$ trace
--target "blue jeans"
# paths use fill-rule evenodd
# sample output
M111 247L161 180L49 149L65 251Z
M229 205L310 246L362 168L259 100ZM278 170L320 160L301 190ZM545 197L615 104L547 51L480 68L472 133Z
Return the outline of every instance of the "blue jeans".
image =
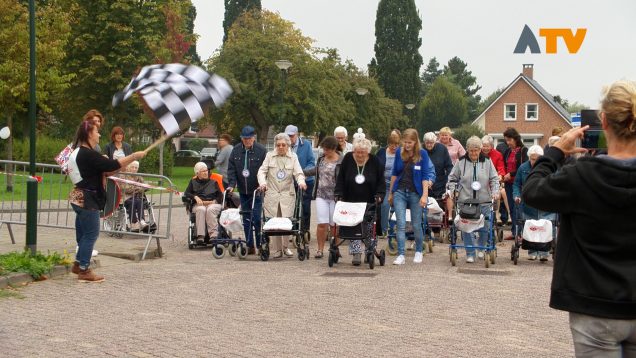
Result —
M388 197L390 192L390 183L386 183L386 191L384 199L381 205L381 216L380 220L381 230L382 234L386 234L389 228L389 223L390 205L388 201Z
M422 208L419 203L421 197L417 192L397 190L399 191L393 192L393 204L396 216L397 228L398 255L405 255L405 247L406 235L405 231L406 227L406 211L407 207L410 209L411 221L414 232L414 236L416 244L416 252L423 252L422 210Z
M465 248L467 257L471 256L474 257L475 255L475 249L468 246L475 246L475 238L476 232L479 236L477 246L485 247L487 243L488 233L490 226L489 218L490 220L491 206L489 205L481 205L480 210L484 217L484 226L478 230L470 233L466 233L462 232L462 238Z
M514 200L513 193L513 183L505 183L505 188L507 200L509 205L511 225L511 232L513 236L518 232L516 231L517 221L516 204ZM504 206L505 211L505 204L500 206ZM502 220L503 222L503 217Z
M255 232L256 241L256 245L260 247L261 241L261 216L263 200L262 196L257 195L254 201L254 211L251 216L253 193L247 194L240 193L241 210L243 217L243 223L245 235L248 247L253 247L254 243L253 238ZM252 219L250 223L250 215ZM254 231L251 231L253 227Z
M76 219L75 223L76 231L76 239L78 247L75 259L79 264L81 270L85 270L89 267L92 254L95 243L99 235L100 229L100 212L97 210L86 210L78 206L71 204L76 214Z

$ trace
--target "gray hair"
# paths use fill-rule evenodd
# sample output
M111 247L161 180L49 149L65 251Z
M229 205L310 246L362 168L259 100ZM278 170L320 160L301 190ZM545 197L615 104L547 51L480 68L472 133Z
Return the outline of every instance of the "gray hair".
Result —
M279 141L282 140L288 145L286 146L291 146L291 140L289 136L285 133L278 133L274 138L274 144Z
M545 153L544 152L541 146L537 145L532 145L528 150L528 157L529 157L534 154L539 154L537 155L541 156Z
M481 138L482 144L488 144L492 146L494 146L494 140L492 136L488 135L485 135Z
M348 136L348 133L346 128L342 126L339 126L334 129L334 136L339 133L343 133L346 136Z
M437 141L437 137L434 132L428 132L424 134L423 138L423 142L433 142Z
M482 149L482 141L479 137L475 136L472 136L467 140L466 145L466 149L475 148Z
M367 151L368 154L370 152L372 148L372 144L371 143L368 139L364 138L360 139L358 139L353 142L353 150L358 149L363 149Z

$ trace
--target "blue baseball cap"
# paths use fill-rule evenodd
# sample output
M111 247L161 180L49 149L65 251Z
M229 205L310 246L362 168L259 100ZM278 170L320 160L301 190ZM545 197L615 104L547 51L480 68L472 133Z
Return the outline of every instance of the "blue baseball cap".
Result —
M240 137L243 138L251 138L255 136L255 129L251 126L246 126L241 130Z

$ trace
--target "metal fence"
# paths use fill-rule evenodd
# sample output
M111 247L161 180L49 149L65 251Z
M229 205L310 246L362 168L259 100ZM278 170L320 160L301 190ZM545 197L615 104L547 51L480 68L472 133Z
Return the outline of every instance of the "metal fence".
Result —
M38 227L44 227L75 230L75 214L68 200L68 194L73 188L71 181L66 175L62 174L58 165L44 164L36 164L36 176L41 177L41 181L38 185L37 222ZM0 228L6 223L12 243L16 242L10 225L26 225L26 210L27 180L29 176L29 162L0 160L0 211ZM152 208L154 227L145 231L135 232L131 230L129 225L123 225L116 227L104 225L105 218L100 225L102 231L112 236L119 235L143 236L148 238L142 259L144 259L152 239L156 240L158 252L161 256L161 248L160 239L169 238L171 233L171 218L174 193L160 188L149 189L145 194ZM146 184L169 189L176 189L171 180L164 176L140 173L125 173L126 175L141 177ZM126 198L123 194L120 201L115 207L120 208Z

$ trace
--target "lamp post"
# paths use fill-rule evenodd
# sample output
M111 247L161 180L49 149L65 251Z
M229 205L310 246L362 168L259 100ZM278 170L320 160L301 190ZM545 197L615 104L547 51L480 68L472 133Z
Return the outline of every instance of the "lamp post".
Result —
M29 170L31 177L27 179L27 214L26 219L27 223L26 228L26 248L30 250L31 256L35 255L37 248L37 186L38 182L33 177L36 171L35 160L35 155L36 147L35 142L36 138L35 134L36 116L36 41L35 37L36 33L35 22L35 0L29 0L29 33L30 63L29 76L30 98L29 103L30 141Z
M415 108L415 104L411 103L407 104L406 103L405 107L408 111L407 118L408 116L411 123L411 125L412 125L416 124L414 123L413 114L412 110Z
M356 88L356 90L355 90L358 95L363 96L367 94L368 93L368 89L367 88L359 87L360 88Z
M415 106L415 104L411 104L413 103L409 104L406 104L405 106L408 110L412 110Z
M286 77L288 69L292 66L291 62L287 60L277 60L279 61L275 61L276 66L281 70L282 82L281 96L280 98L281 124L283 121L285 116L285 112L283 106L284 97L286 84Z

